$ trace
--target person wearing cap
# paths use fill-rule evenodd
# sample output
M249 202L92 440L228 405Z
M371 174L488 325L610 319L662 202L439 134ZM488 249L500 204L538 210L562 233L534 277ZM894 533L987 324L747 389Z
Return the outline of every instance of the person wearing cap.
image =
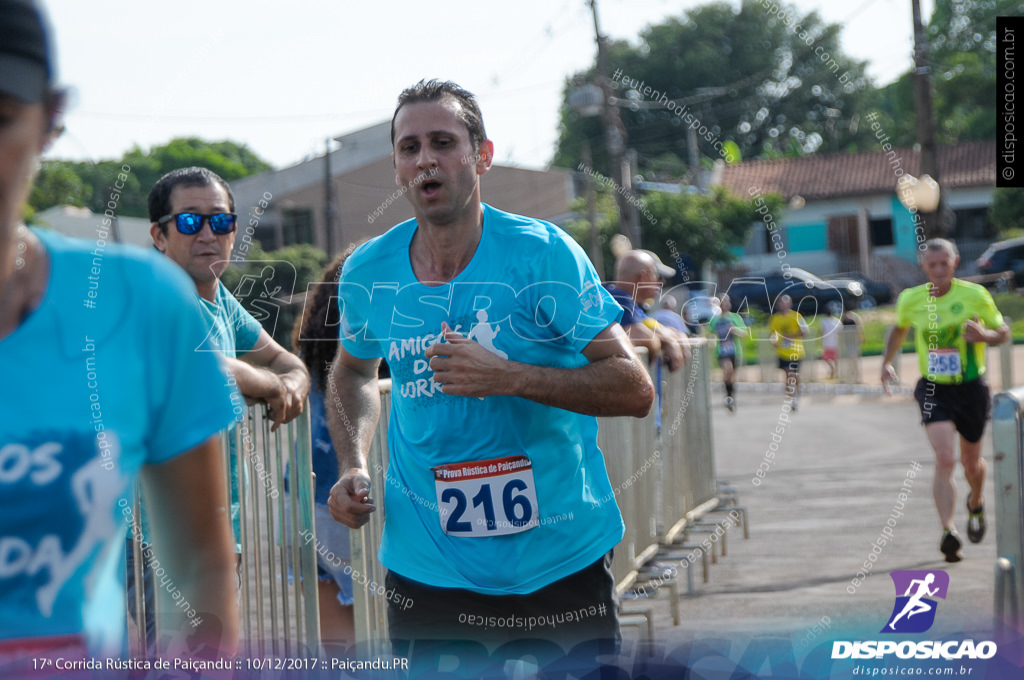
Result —
M605 287L625 311L620 322L634 346L647 347L651 361L660 357L670 372L679 371L689 360L689 344L685 333L660 323L643 309L641 304L659 295L662 287L662 279L674 275L674 270L664 265L650 250L630 250L618 258L615 268L615 281L604 283Z
M233 654L237 641L237 609L233 594L234 568L223 478L224 470L217 432L233 422L232 391L212 352L204 352L206 332L193 307L194 286L181 272L154 253L111 244L66 238L45 230L28 230L20 223L39 158L60 128L61 93L56 89L46 23L38 4L29 0L0 0L0 360L5 368L5 388L0 395L0 491L5 509L0 515L0 550L5 560L0 579L0 666L10 676L28 677L33 660L122 654L125 609L121 551L132 508L127 500L134 480L141 477L153 513L156 554L188 609L170 603L166 610L168 632L185 631L207 649L183 650L189 654Z

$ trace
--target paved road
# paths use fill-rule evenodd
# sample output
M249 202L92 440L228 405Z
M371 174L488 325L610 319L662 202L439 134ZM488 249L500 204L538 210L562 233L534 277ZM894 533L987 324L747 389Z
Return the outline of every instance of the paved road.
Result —
M933 632L991 630L992 624L995 538L991 520L986 540L978 546L965 542L963 562L947 565L938 549L941 531L931 496L932 460L911 395L806 394L802 399L799 412L791 416L789 424L781 423L783 396L779 393L755 392L751 384L738 394L739 410L734 416L721 407L722 392L715 392L713 418L718 478L730 480L739 490L741 504L749 510L750 540L743 540L741 529L729 530L728 556L712 567L710 583L698 583L695 596L682 595L682 624L673 627L665 594L653 602L659 639L671 644L708 636L779 633L801 639L829 635L846 630L862 639L871 639L886 622L894 604L894 588L887 572L899 569L947 569L951 577L948 598L942 605ZM868 577L858 585L852 583L880 536L884 540ZM966 512L963 507L967 486L958 470L957 525L965 535ZM785 426L774 459L765 459L777 427ZM994 508L991 467L984 495L987 508ZM751 483L761 462L768 462L761 485ZM903 487L910 488L902 511L896 508ZM986 432L985 457L991 461L990 432ZM922 468L911 478L915 460Z

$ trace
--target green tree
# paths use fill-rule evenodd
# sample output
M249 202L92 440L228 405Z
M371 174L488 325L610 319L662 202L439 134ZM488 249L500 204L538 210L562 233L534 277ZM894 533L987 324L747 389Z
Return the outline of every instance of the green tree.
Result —
M290 298L306 292L309 282L318 281L328 260L325 252L309 244L299 244L268 252L263 251L258 243L254 243L248 252L246 260L234 263L228 267L221 279L226 288L236 296L241 304L262 322L265 328L283 347L290 348L292 327L302 310L301 304L286 304Z
M947 145L967 141L996 138L995 90L996 86L996 16L1024 15L1024 3L1019 0L937 0L926 31L929 43L934 114L936 118L937 143ZM917 141L913 78L909 72L882 90L881 109L888 117L888 121L882 121L894 142L901 146L910 146Z
M78 170L76 163L56 160L49 160L43 162L32 188L28 204L38 212L57 205L67 205L85 208L93 189L84 182Z
M105 160L94 163L58 161L44 163L37 186L42 188L32 193L29 204L36 212L57 204L83 205L98 213L104 212L112 199L116 204L120 216L148 217L147 196L154 183L165 173L178 168L192 166L206 167L230 182L237 179L272 169L271 165L260 158L246 146L229 141L209 142L194 138L182 138L145 150L135 146L117 160ZM119 175L127 175L127 180L119 181ZM116 189L115 183L122 183L124 188Z
M736 196L719 186L706 194L651 192L637 198L643 201L639 208L643 230L643 248L656 252L661 260L670 265L687 256L699 270L704 262L720 264L737 260L734 249L745 245L754 227L763 223L754 202ZM619 229L618 218L611 191L601 184L598 191L597 205L599 238L601 242L606 278L613 277L614 259L610 249L610 241ZM567 231L589 254L590 224L584 219L574 219L567 224ZM764 195L766 206L777 222L781 219L784 204L780 195ZM577 214L585 214L585 202L581 197L572 205Z
M621 73L614 96L629 105L620 108L631 148L637 149L644 176L668 177L679 170L665 154L686 162L690 156L687 128L695 119L709 134L697 137L697 150L707 163L721 157L715 143L735 141L744 158L810 153L819 150L839 150L866 144L870 131L854 122L865 103L871 85L864 74L865 65L844 55L839 45L839 25L824 23L815 12L802 16L793 7L784 7L786 15L770 14L760 2L744 0L737 12L730 3L716 2L699 7L644 30L636 47L621 41L609 45L609 69ZM590 139L597 169L607 173L608 160L599 119L580 117L565 104L562 109L560 137L553 164L576 168L583 139ZM595 78L595 68L567 80L566 91ZM680 104L672 109L655 106L655 91Z
M754 202L737 197L724 188L717 187L705 194L652 192L644 197L652 219L644 225L644 247L658 254L662 261L670 263L682 255L688 256L699 271L704 263L723 264L737 259L734 249L745 245L756 224L762 224ZM765 196L765 203L777 222L781 219L783 204L781 196Z
M1024 213L1021 209L1021 205L1024 205L1024 188L997 188L994 193L992 204L989 211L989 219L995 228L999 238L1007 238L1024 236Z

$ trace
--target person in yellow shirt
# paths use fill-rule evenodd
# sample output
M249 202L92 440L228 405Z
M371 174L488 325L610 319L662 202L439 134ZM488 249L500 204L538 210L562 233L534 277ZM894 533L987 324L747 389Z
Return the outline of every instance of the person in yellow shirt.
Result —
M939 546L947 562L959 562L962 545L953 522L956 496L953 480L957 434L960 441L960 460L969 486L967 535L972 544L980 542L985 532L982 492L986 471L985 461L981 457L982 437L991 409L990 391L985 380L985 345L998 345L1010 338L1010 331L988 291L979 285L953 278L960 257L955 245L946 239L933 239L926 242L919 261L928 278L928 283L904 290L897 300L897 323L888 337L880 379L888 394L888 383L895 381L896 375L890 362L902 345L911 326L915 328L915 343L922 377L915 389L927 438L935 453L936 469L933 484L933 494L943 531Z
M777 351L779 368L785 373L786 392L791 410L796 411L798 404L800 362L805 354L802 338L808 334L808 326L801 314L793 309L792 298L788 295L782 295L778 300L776 310L769 321L770 339Z

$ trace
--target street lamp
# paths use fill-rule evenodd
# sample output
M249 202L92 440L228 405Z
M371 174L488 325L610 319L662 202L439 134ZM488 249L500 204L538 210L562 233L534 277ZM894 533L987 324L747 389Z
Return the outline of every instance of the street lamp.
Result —
M940 203L941 195L939 184L928 174L923 174L920 180L906 173L897 184L897 191L899 200L903 206L912 212L929 213L936 211Z

